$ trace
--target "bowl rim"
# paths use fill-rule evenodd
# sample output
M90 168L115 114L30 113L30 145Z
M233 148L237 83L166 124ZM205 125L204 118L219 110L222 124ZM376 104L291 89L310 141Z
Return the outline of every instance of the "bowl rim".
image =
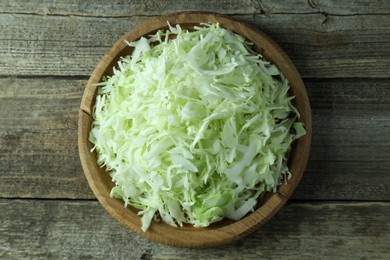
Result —
M136 26L130 30L119 39L102 58L95 68L86 85L80 106L78 124L78 142L79 154L83 170L90 187L100 203L110 215L126 227L151 240L159 243L177 247L208 247L222 245L239 239L249 234L264 224L275 215L291 196L303 175L308 159L310 148L312 129L312 123L310 103L304 84L296 68L285 52L270 38L260 30L244 22L236 20L228 16L211 12L180 12L159 16ZM149 229L145 233L141 229L141 221L135 210L130 207L125 208L122 201L110 197L110 189L102 181L102 177L107 183L110 175L100 176L105 171L97 166L96 159L96 153L91 153L92 144L88 141L88 137L92 121L91 113L97 88L95 84L115 66L119 57L128 54L129 47L124 41L134 41L145 35L149 35L158 30L168 28L167 20L172 25L191 26L206 22L219 23L221 27L229 29L254 43L254 48L267 59L278 66L290 83L290 89L295 96L296 106L301 115L300 119L305 125L307 134L294 142L289 159L289 166L293 177L285 184L281 184L275 193L268 193L260 206L254 211L238 221L214 225L205 228L181 227L173 227L162 222L153 221Z

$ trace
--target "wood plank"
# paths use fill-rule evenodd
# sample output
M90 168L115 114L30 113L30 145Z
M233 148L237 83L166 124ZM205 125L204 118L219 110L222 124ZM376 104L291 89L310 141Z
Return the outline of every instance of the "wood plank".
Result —
M390 162L350 161L342 161L338 162L332 161L309 161L305 174L291 199L294 200L325 200L329 199L334 200L366 200L370 201L383 200L387 201L390 199L389 192L389 178Z
M1 178L4 182L0 185L1 189L0 196L15 197L54 197L58 198L93 197L84 177L78 155L77 140L77 125L78 109L86 80L75 80L44 78L37 79L17 78L2 78L0 82L0 146Z
M292 0L287 2L281 1L266 0L258 1L244 1L226 0L222 3L217 0L197 0L181 2L170 0L161 1L157 0L124 2L116 0L114 1L105 1L87 0L80 4L80 2L55 0L53 1L46 0L40 1L17 0L10 2L1 2L0 7L1 13L48 15L96 16L107 17L119 17L139 15L148 16L176 12L180 10L217 12L231 14L248 14L252 13L261 14L304 14L316 12L320 12L335 15L383 14L390 14L390 3L385 0L375 0L368 3L364 0L350 1L342 1L324 0L320 1L310 0Z
M339 79L335 81L308 81L306 83L313 113L313 130L316 134L313 137L313 148L317 152L312 154L312 160L317 161L359 161L363 162L372 161L389 161L390 147L390 138L387 137L390 129L390 80L379 81L373 80L368 82L365 79L349 81Z
M390 153L390 136L388 135L390 127L390 80L341 80L306 80L305 82L312 104L314 120L312 149L306 173L294 196L295 199L362 200L390 200L390 184L389 179L390 161L387 155ZM84 79L69 79L48 77L38 78L23 78L8 77L0 79L0 161L2 166L0 172L0 197L51 198L94 198L85 179L78 157L77 142L77 114L83 89L86 83Z
M159 15L163 13L171 13L179 11L199 11L207 10L211 12L234 13L236 14L241 13L246 14L255 12L258 6L252 1L241 1L227 0L222 3L217 0L206 1L202 0L187 1L179 2L174 0L158 1L160 0L142 1L101 1L91 0L83 1L82 4L76 1L63 1L59 0L53 1L38 1L18 0L11 3L0 3L0 10L4 13L18 13L42 15L56 15L87 16L114 17L147 16Z
M355 200L377 200L376 194L383 194L385 199L390 197L384 194L390 189L386 185L390 166L388 155L390 151L390 138L387 137L390 129L390 80L385 80L381 82L376 80L354 80L354 81L338 79L337 81L318 80L306 81L306 84L311 102L313 114L313 131L312 150L306 172L292 199L326 199L330 197Z
M68 258L73 259L87 258L134 259L250 259L258 258L277 259L311 259L320 257L322 259L387 259L390 253L390 226L388 222L390 213L390 202L354 203L323 202L319 203L289 203L267 224L244 239L223 247L198 250L173 248L153 243L125 228L108 215L96 201L27 200L13 200L1 199L0 204L0 259L19 259L23 258L46 259Z
M296 65L303 77L320 78L353 77L389 77L390 65L389 55L390 33L390 23L388 1L378 1L369 4L366 12L361 12L362 1L358 1L355 7L348 12L347 6L330 1L320 4L311 2L315 8L301 1L292 1L287 4L264 4L255 1L231 2L221 5L216 1L199 1L178 6L170 5L166 2L153 1L148 4L137 2L133 4L107 3L108 6L96 7L90 2L85 4L63 3L57 8L46 2L41 4L35 1L25 5L21 2L13 4L5 4L5 11L0 13L0 29L2 33L0 41L0 75L89 75L99 60L117 40L121 36L131 28L156 15L173 11L194 10L219 11L226 14L233 14L237 19L248 22L261 29L281 45ZM264 11L256 11L259 6L263 6ZM149 12L151 9L158 10L158 13ZM129 15L127 10L137 10ZM199 8L192 9L193 5Z

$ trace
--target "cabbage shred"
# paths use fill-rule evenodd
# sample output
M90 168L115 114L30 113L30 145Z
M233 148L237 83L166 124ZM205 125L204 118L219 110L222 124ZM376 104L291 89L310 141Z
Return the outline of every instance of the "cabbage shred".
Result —
M177 26L128 44L135 48L130 56L121 58L113 74L99 84L93 115L94 120L89 138L97 152L99 165L106 168L115 184L110 196L123 199L125 207L130 205L138 209L142 219L142 230L146 231L153 220L161 220L173 226L189 223L196 227L205 227L224 218L237 220L254 210L258 200L266 192L275 192L278 186L290 176L287 161L292 142L306 133L302 124L298 121L299 113L290 101L294 98L288 94L289 83L276 66L264 60L261 55L252 51L243 37L221 27L217 24L204 24L190 32Z

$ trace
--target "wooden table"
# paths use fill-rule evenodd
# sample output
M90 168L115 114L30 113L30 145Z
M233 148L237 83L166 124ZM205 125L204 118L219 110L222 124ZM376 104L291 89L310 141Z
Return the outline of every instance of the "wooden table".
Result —
M253 259L257 258L278 259L390 259L390 0L364 1L297 0L291 1L238 1L196 0L185 2L175 0L127 1L16 0L0 1L0 259ZM256 26L273 38L289 55L302 75L310 97L313 113L313 140L310 160L304 177L293 197L281 211L267 224L244 239L224 247L204 249L179 249L156 244L126 229L108 215L96 200L87 183L79 161L77 145L77 118L80 101L87 79L102 56L118 38L131 28L157 15L186 10L197 11L212 11L227 14Z

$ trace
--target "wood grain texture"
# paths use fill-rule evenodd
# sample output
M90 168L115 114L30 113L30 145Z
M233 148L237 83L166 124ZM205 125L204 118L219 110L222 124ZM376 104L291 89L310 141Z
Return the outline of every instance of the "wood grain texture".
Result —
M0 143L1 181L0 196L11 197L50 197L65 198L92 197L92 194L85 180L79 161L77 149L77 115L82 93L85 86L85 80L75 80L44 78L37 79L17 78L2 78L0 82Z
M389 1L371 1L367 8L362 8L364 2L360 1L346 5L330 1L318 3L314 1L289 1L283 4L270 1L228 1L221 4L217 1L198 1L178 5L160 1L123 3L108 3L95 6L96 2L92 1L81 4L77 2L63 2L57 5L46 2L34 1L26 5L24 1L2 4L4 12L0 12L0 29L2 33L0 44L0 75L89 75L101 57L122 35L135 26L157 15L175 11L192 10L218 11L227 14L233 14L236 18L250 23L261 29L274 39L286 51L297 67L303 77L320 78L351 77L389 77L390 65L389 54L390 34Z
M276 259L388 259L390 254L389 222L390 180L389 140L390 119L390 0L365 1L303 0L280 1L268 0L195 0L191 1L159 0L142 1L52 0L16 0L0 2L0 199L0 259L7 259ZM245 239L221 248L200 250L176 249L155 244L128 230L111 218L95 200L77 200L95 198L86 182L77 153L77 113L86 80L102 56L118 38L135 26L157 15L188 10L195 11L213 11L231 15L259 27L280 44L294 62L304 79L311 100L314 132L310 159L305 175L291 201L266 225ZM373 201L369 202L329 202L328 200ZM303 203L299 200L313 200L318 202ZM58 198L71 198L76 200L62 200ZM18 200L22 198L44 198Z
M333 200L390 200L390 183L389 179L390 161L388 157L390 144L390 137L388 133L390 129L390 80L384 79L369 80L349 79L312 80L306 79L305 83L311 102L313 113L313 128L314 132L310 157L306 173L293 198L308 200L316 199ZM0 160L2 167L0 177L0 197L53 198L95 198L86 182L77 153L77 113L85 85L88 80L82 79L44 77L40 78L25 78L8 77L0 79Z
M242 240L220 248L198 250L173 248L153 243L128 230L111 218L96 201L11 200L1 199L0 207L0 258L9 259L152 259L205 259L307 259L387 259L390 253L390 226L388 220L390 213L390 202L379 203L289 203L269 222L263 227Z
M114 1L104 1L86 0L81 3L77 1L45 0L40 1L18 0L7 2L0 2L0 13L46 15L81 16L93 16L110 17L147 16L159 15L162 13L170 13L179 11L205 11L218 12L228 14L296 14L319 13L334 15L386 14L390 14L390 3L385 0L377 0L368 2L364 0L351 1L315 0L291 0L287 2L282 1L264 0L245 0L241 1L231 0L224 0L223 2L216 0L198 0L178 2L174 0L167 0L163 1L155 0L144 1L138 0L130 3L116 0Z

